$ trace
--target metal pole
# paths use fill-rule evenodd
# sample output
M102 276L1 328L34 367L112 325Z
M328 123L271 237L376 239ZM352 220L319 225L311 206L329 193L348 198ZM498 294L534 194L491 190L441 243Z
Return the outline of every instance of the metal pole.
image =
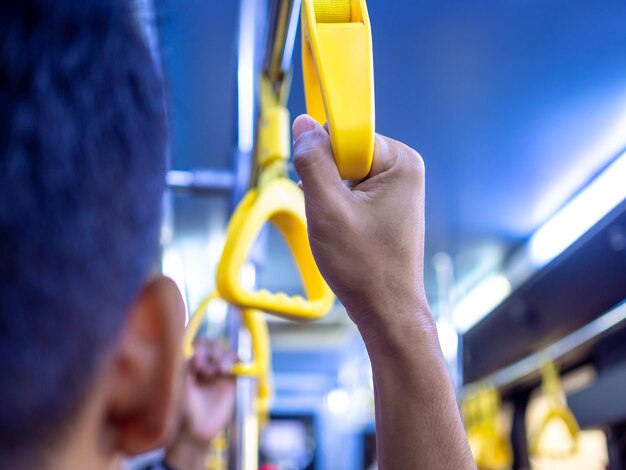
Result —
M293 53L298 22L301 0L272 0L271 4L267 46L265 56L264 66L264 71L268 76L273 84L278 93L281 85L285 77L291 71Z
M258 111L258 78L262 70L270 76L277 92L282 88L285 79L289 76L300 7L300 0L271 0L269 24L266 30L268 5L266 0L242 0L240 4L239 51L237 75L238 83L238 97L237 148L236 152L233 202L236 204L248 188L251 180L255 137L256 122ZM259 423L255 407L257 383L248 378L239 378L237 385L236 412L230 428L229 470L256 470L258 466ZM251 346L249 334L242 330L239 336L238 352L242 360L251 359ZM264 64L259 60L263 51L265 57ZM260 45L267 45L262 52Z
M249 187L251 180L258 102L258 77L260 73L262 52L260 45L264 43L267 6L266 0L241 0L239 15L237 80L237 147L235 153L233 196L233 206L237 204ZM255 383L250 378L239 378L237 382L236 411L229 429L229 445L228 470L257 470L258 442L258 425L255 407L256 389ZM249 337L243 330L239 335L238 354L243 361L250 359L252 352Z

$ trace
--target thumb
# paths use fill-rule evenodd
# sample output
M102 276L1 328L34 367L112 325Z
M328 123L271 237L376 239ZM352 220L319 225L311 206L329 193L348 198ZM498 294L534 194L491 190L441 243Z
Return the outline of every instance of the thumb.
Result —
M329 133L318 123L308 115L301 115L294 121L292 131L294 142L293 154L295 168L301 180L305 197L311 197L319 200L323 203L331 203L337 198L349 191L343 184L334 161Z

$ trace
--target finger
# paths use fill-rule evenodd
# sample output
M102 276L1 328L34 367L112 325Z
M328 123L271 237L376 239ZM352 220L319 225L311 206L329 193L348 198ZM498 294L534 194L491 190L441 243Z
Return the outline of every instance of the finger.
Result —
M392 168L397 159L397 153L395 147L398 143L379 134L375 134L375 139L374 152L371 171L367 178L371 178Z
M233 371L233 367L238 360L237 354L232 351L222 357L219 364L219 370L221 374L226 375L231 375Z
M191 365L191 372L199 378L205 379L210 378L216 375L219 371L218 364L213 360L206 354L197 354L192 358Z
M209 382L215 380L220 374L219 368L216 364L212 363L206 363L194 369L194 377L196 381L200 383Z
M333 202L338 197L345 197L347 191L339 175L333 156L329 135L320 124L307 115L301 115L294 121L292 133L294 138L294 165L301 180L303 190L307 198L313 198L321 202Z

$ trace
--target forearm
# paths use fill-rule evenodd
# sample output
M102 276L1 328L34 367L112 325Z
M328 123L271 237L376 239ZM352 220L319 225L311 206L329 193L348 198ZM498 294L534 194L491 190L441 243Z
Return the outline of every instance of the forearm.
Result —
M378 460L381 470L412 469L462 470L475 468L463 428L452 386L443 361L434 324L426 307L420 311L410 312L405 316L409 321L386 327L382 325L372 331L362 331L372 364L375 392Z

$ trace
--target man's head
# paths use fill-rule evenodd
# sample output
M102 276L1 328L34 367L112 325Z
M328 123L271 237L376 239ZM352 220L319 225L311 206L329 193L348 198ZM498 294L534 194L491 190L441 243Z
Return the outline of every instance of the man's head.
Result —
M0 4L0 365L0 460L3 466L39 468L76 428L85 425L85 409L90 409L89 421L103 427L102 450L141 451L159 437L169 406L181 321L176 315L181 302L172 283L160 277L146 281L157 259L160 217L166 160L166 120L162 84L127 6L116 0L19 0Z

